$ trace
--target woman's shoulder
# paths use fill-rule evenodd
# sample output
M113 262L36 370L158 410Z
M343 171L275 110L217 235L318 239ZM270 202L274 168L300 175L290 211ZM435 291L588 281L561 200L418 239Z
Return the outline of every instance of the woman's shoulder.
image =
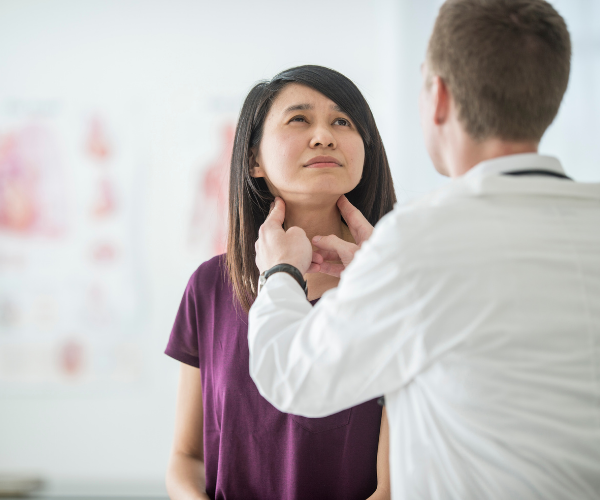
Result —
M226 257L227 254L223 254L217 255L202 263L194 272L192 276L212 277L216 277L226 271L227 268Z
M220 254L202 263L194 272L190 278L187 288L192 290L196 296L210 295L214 296L215 293L224 294L230 294L231 290L227 268L226 254Z

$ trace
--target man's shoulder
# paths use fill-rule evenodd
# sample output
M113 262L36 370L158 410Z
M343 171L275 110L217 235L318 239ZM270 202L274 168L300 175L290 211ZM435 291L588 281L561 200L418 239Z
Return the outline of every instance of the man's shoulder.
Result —
M449 248L473 238L482 237L481 227L489 209L477 193L461 185L457 185L453 182L408 203L398 205L377 224L374 234L375 246L379 248L379 253L391 259L414 262L421 262L426 254L431 257L442 254Z
M464 176L453 180L446 185L406 204L397 204L392 212L385 216L377 225L378 240L383 244L391 243L397 253L403 250L403 255L418 256L426 249L432 254L444 253L448 247L459 245L481 248L492 243L500 229L505 238L519 238L531 228L531 232L539 233L539 223L542 217L548 227L556 222L558 209L565 222L559 228L572 231L574 223L580 228L590 228L598 224L599 214L597 207L600 200L600 184L585 184L568 181L543 178L515 178L507 176L494 175L485 177Z
M402 204L397 203L392 211L382 218L377 226L406 230L412 228L422 230L431 224L436 224L439 219L447 219L450 214L459 211L463 211L469 205L474 193L470 192L462 186L457 185L453 182L408 202Z

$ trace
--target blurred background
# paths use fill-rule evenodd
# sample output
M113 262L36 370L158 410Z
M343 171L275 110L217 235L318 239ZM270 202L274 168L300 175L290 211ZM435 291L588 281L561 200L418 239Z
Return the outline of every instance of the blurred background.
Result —
M46 479L46 495L113 495L166 496L163 481L173 430L178 363L162 354L187 280L199 264L223 250L227 202L226 179L236 118L244 98L253 84L289 67L307 63L333 67L354 81L370 102L388 153L400 203L408 201L446 182L431 166L420 134L417 100L420 84L419 69L440 0L324 0L282 1L129 0L0 0L0 474L35 474ZM570 84L560 112L541 145L541 152L559 156L568 174L581 181L600 181L600 2L593 0L564 0L552 2L566 20L572 34L573 60Z

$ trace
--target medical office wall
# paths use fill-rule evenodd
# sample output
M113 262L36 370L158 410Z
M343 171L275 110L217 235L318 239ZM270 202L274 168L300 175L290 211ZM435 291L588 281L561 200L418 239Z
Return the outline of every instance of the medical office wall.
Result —
M398 135L398 34L399 4L389 0L280 3L276 1L52 1L0 1L0 169L0 472L36 472L52 482L134 482L156 484L161 491L173 430L178 363L162 354L188 277L201 262L223 251L226 231L227 175L237 115L247 91L257 82L298 64L319 64L337 69L356 82L370 102L386 141L391 144Z
M343 72L359 86L372 107L388 153L399 200L402 204L448 181L436 173L427 156L420 133L417 99L421 82L419 68L440 1L428 0L308 0L301 2L223 0L215 3L202 0L147 1L115 0L67 1L0 0L0 317L0 471L36 472L53 481L153 483L160 492L173 430L177 363L162 354L188 277L201 262L224 250L227 173L235 124L244 97L254 83L298 64L321 64ZM568 173L582 181L600 181L600 5L592 0L564 0L555 3L572 30L574 51L572 77L563 107L540 147L543 152L559 155Z

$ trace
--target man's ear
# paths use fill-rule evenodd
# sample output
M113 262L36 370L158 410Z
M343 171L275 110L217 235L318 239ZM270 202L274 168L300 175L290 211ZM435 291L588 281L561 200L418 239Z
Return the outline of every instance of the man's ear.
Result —
M259 164L257 160L257 148L253 147L254 148L250 148L249 157L249 167L250 171L249 172L251 177L258 178L262 178L266 177L264 170Z
M434 121L436 125L441 125L445 123L449 117L450 105L450 94L447 86L443 79L438 76L432 76L432 90L434 102Z

